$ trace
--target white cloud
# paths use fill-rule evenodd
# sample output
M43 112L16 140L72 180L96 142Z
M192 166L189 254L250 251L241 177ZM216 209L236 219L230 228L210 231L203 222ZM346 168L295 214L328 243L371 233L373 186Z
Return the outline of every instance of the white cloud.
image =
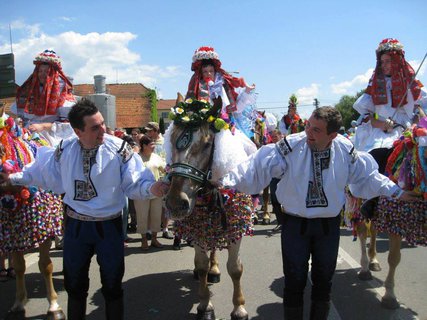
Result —
M331 85L331 89L334 94L341 95L350 94L354 94L362 88L365 88L368 84L369 80L372 75L374 68L369 68L364 74L356 75L353 79L348 81L344 81L340 83ZM415 71L417 70L421 62L422 61L415 60L411 61L408 61ZM424 63L419 72L416 79L419 79L424 75L426 68L426 63Z
M420 69L417 75L417 79L418 79L424 75L425 73L427 61L427 59L426 59ZM421 61L415 60L411 60L413 61L408 61L409 63L413 68L415 72L417 71L421 63Z
M366 87L370 78L372 75L374 69L370 68L363 74L355 76L352 80L348 81L345 81L337 84L333 84L331 85L331 89L334 94L344 95L345 94L351 94L356 92L362 88Z
M74 21L75 19L74 17L60 16L62 17L58 17L57 19L62 21L69 22Z
M299 104L301 105L312 104L314 99L314 98L318 97L320 85L315 83L313 83L308 87L304 87L297 90L296 91L296 95L298 99Z
M313 111L314 107L313 103L315 98L318 98L319 94L320 84L314 83L313 82L310 86L301 88L297 90L296 91L295 93L298 99L299 104L298 111L299 115L304 119L308 119Z
M153 87L159 80L172 78L181 74L181 68L177 66L160 66L141 63L141 56L129 48L129 44L137 38L135 34L128 32L109 32L101 33L93 32L85 34L70 31L54 35L47 34L40 30L40 25L27 25L21 21L14 21L12 30L26 30L26 35L12 45L15 57L16 82L21 85L34 70L33 60L36 55L46 49L51 49L57 52L62 59L62 65L65 74L74 78L74 83L93 83L93 76L100 74L105 75L107 83L128 83L133 82L142 83L148 87ZM8 42L4 41L0 43L0 52L9 52L10 47Z

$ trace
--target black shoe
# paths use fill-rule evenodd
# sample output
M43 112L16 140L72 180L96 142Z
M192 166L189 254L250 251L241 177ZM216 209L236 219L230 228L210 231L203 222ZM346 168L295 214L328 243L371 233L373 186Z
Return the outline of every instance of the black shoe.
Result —
M176 250L181 250L181 240L179 238L175 237L174 240L173 245L173 249Z
M327 320L328 318L329 311L330 307L330 302L328 301L312 301L311 305L310 314L310 320Z
M146 238L147 240L151 240L152 238L152 234L148 232L146 234Z
M280 232L282 230L282 226L283 225L279 224L275 226L272 231L275 232Z
M165 231L162 233L162 237L166 239L174 239L173 233L170 231Z

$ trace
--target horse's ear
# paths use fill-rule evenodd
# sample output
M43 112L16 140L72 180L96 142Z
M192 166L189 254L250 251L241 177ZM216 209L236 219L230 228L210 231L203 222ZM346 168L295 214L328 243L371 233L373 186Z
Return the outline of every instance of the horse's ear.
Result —
M219 96L216 98L211 99L213 100L213 112L214 110L213 114L218 114L222 108L222 100L221 96Z
M184 98L180 92L177 93L176 105L178 105L178 103L183 102L184 102Z

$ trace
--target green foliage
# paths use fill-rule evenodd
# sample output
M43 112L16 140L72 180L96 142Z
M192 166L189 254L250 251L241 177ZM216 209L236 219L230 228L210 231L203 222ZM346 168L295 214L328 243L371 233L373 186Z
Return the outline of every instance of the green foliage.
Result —
M353 109L353 105L358 98L364 93L364 90L363 90L359 92L354 96L346 95L342 96L338 103L334 107L339 110L342 116L344 125L347 129L351 127L351 120L355 120L359 117L359 113L355 110Z
M148 92L142 97L149 98L150 102L150 116L151 120L149 121L158 122L157 103L157 96L156 91L152 89L148 89Z

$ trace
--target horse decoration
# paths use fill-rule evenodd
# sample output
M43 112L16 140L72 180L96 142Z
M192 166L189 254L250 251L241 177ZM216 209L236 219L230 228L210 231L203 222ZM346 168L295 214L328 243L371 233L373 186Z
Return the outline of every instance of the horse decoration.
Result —
M370 270L378 272L381 268L376 257L376 232L386 232L389 236L389 252L388 256L389 270L384 284L385 288L385 293L381 301L382 306L389 309L397 309L400 305L394 291L395 283L394 278L397 267L401 259L401 242L403 238L411 245L427 246L427 118L423 118L420 122L420 126L415 125L404 133L394 144L394 148L387 161L386 174L392 180L405 190L412 191L423 194L423 200L412 202L406 202L381 196L376 207L374 216L370 218L370 224L367 228L366 223L358 223L357 230L362 246L362 256L361 263L362 269L359 274L360 280L368 280L373 279ZM368 227L371 234L371 239L367 257L366 252L366 240Z
M44 278L46 287L49 306L47 313L47 319L65 319L65 315L57 302L57 294L53 286L53 281L52 277L53 267L49 254L52 237L62 234L63 209L61 197L49 191L43 190L34 186L9 186L1 185L0 190L0 251L6 253L11 252L16 275L16 296L14 304L7 314L6 319L25 319L25 304L27 300L27 295L24 276L25 268L24 251L38 246L39 253L39 268ZM23 166L33 161L39 146L47 144L42 139L27 140L23 139L22 129L16 125L11 117L7 118L0 109L0 170L7 173L20 172ZM28 132L24 132L24 136L28 136Z
M167 162L171 163L169 175L171 182L170 190L165 199L165 205L170 215L176 222L176 233L183 238L192 240L195 248L195 264L199 280L199 294L200 302L197 308L197 319L215 319L214 308L210 298L210 293L207 282L210 260L208 255L209 251L228 248L227 270L233 282L233 300L234 307L231 313L231 320L243 320L248 319L248 314L244 307L245 302L240 283L243 267L239 257L239 251L242 236L252 234L252 224L253 206L251 197L233 190L217 188L213 184L240 161L246 159L246 154L238 149L243 147L237 142L233 143L234 137L230 129L230 125L220 117L222 103L220 98L214 100L214 106L202 101L188 99L184 102L180 94L171 114L172 122L165 135L165 146L167 158Z
M262 112L255 109L254 105L249 105L240 113L236 113L234 116L236 127L248 137L255 145L258 149L264 145L268 144L270 142L269 129L273 123L274 129L276 126L277 122L275 118L272 114L268 114L264 111ZM269 187L266 187L262 192L263 202L262 209L262 224L266 225L270 224L270 213L268 212L269 192ZM255 209L258 205L259 199L259 195L254 196L253 200ZM254 222L258 224L258 215L254 215Z

